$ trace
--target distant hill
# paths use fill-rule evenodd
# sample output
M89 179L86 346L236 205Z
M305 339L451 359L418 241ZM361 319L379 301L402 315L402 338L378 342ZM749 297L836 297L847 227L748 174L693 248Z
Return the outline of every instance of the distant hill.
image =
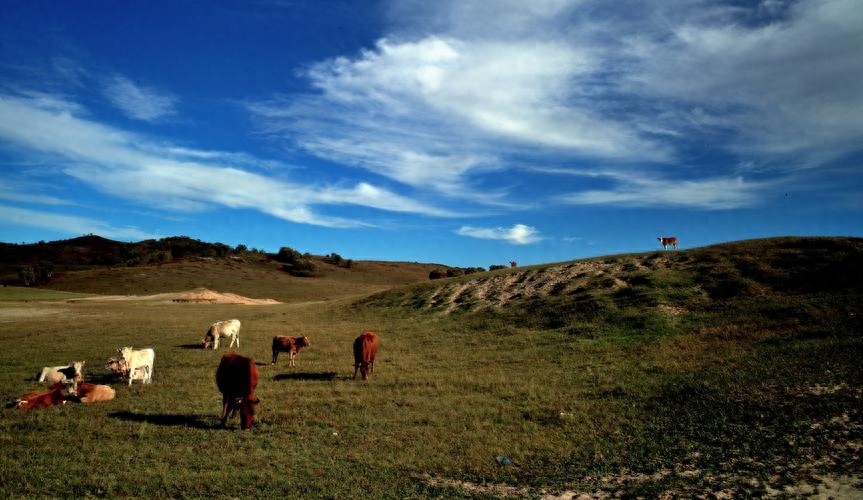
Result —
M129 243L115 241L92 235L72 239L31 244L0 243L0 282L10 285L22 285L18 271L23 267L30 267L35 275L32 285L59 290L112 295L144 295L206 288L223 292L231 292L254 298L271 298L284 302L334 299L349 296L366 294L427 279L431 270L448 266L407 262L351 261L351 268L346 267L347 259L305 255L314 269L311 278L299 278L289 274L279 256L241 246L233 248L221 243L207 243L183 236Z

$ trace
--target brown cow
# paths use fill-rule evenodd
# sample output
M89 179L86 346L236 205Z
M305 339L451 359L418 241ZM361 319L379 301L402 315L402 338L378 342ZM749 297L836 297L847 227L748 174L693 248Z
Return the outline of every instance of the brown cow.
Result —
M61 381L52 386L49 391L27 393L23 395L15 401L15 407L22 410L36 409L40 409L55 405L63 405L66 401L65 386Z
M233 353L229 353L224 355L216 372L216 383L223 396L222 420L221 424L224 428L229 417L235 415L239 410L242 430L249 430L253 425L256 407L260 401L256 399L254 393L258 380L258 370L252 358Z
M309 339L305 336L299 337L279 336L275 336L272 341L272 364L277 363L278 354L281 352L285 352L289 353L289 366L295 366L295 360L299 350L310 345Z
M659 237L657 238L665 250L667 250L668 246L672 246L676 253L678 245L678 241L677 237Z
M517 262L513 261L511 261L510 264L511 268L514 268L518 266Z
M94 384L83 382L77 384L76 392L77 392L76 400L82 403L93 403L101 401L106 401L114 399L115 394L115 390L108 385Z
M374 365L379 343L377 334L370 331L365 331L354 340L353 347L355 370L353 378L356 379L358 370L361 374L363 380L368 380L369 376L373 371Z

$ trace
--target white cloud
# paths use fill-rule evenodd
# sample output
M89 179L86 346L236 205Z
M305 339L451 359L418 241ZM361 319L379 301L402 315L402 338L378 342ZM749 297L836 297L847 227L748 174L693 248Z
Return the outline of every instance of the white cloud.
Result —
M739 3L678 0L663 2L608 2L604 0L549 0L537 2L464 0L429 2L405 0L390 5L391 32L366 51L313 64L306 74L318 94L275 98L249 107L267 132L296 143L318 156L368 170L402 183L484 203L476 179L497 169L516 171L524 167L511 159L513 153L537 163L568 159L580 165L600 160L620 173L640 169L642 182L618 181L617 189L588 191L568 197L569 202L729 208L755 205L771 184L740 179L746 160L781 178L795 169L818 167L830 160L859 150L863 139L863 58L863 11L855 0L816 0L784 3L768 0L742 7ZM705 148L728 161L724 166L687 155ZM647 181L662 178L674 163L684 182ZM645 202L651 183L671 194Z
M856 0L813 0L792 3L780 10L774 1L764 2L760 10L729 9L720 5L700 6L693 2L676 14L666 12L667 29L657 28L654 36L623 35L623 26L612 26L627 41L623 54L635 59L632 67L623 80L623 90L645 99L660 99L660 106L681 111L696 109L733 136L721 144L733 151L767 157L804 154L804 163L815 164L859 148L863 135L863 92L859 83L863 78L863 59L859 56L863 43L863 11ZM684 131L693 122L674 124L681 113L668 114L670 127Z
M322 215L310 209L315 205L358 205L384 210L450 217L455 214L404 197L369 183L360 183L351 189L335 186L309 186L254 172L255 159L247 155L236 156L232 154L183 148L176 149L118 129L75 117L67 111L58 112L56 105L45 108L30 100L0 95L0 116L14 117L14 120L0 120L0 140L31 152L36 151L60 161L62 173L120 198L136 200L165 210L184 211L201 211L213 206L253 209L292 222L335 227L368 226L366 222ZM241 168L221 163L233 158L245 168ZM273 166L271 162L261 162L265 171Z
M151 122L176 114L176 105L179 99L175 96L162 92L150 87L141 86L122 76L116 76L106 83L103 90L105 95L111 103L131 118Z
M294 141L316 155L366 169L405 184L431 188L448 194L467 195L470 176L500 168L506 152L551 150L558 154L589 155L614 158L665 159L666 149L640 137L627 126L605 119L591 108L573 84L599 70L592 52L555 41L531 40L520 41L472 40L430 36L414 41L380 40L372 50L365 50L355 58L337 58L314 65L306 74L320 94L275 99L251 104L248 109L262 121L262 128L271 134Z
M35 227L73 235L88 234L98 234L105 237L122 240L142 240L155 238L150 234L133 226L119 227L90 218L45 212L0 205L0 221L7 224Z
M521 245L525 245L535 243L544 239L539 236L539 232L536 228L522 224L516 224L509 228L497 227L499 228L481 228L469 226L462 226L456 233L460 235L465 236L482 239L488 239L506 241L512 244Z
M612 179L613 187L609 189L595 190L587 190L559 196L558 200L564 203L582 205L606 205L640 207L682 207L698 209L723 210L751 207L759 202L764 191L778 184L777 182L747 182L741 177L725 177L689 180L653 179L632 174L624 175L613 173L601 174L593 173L590 177L606 177Z

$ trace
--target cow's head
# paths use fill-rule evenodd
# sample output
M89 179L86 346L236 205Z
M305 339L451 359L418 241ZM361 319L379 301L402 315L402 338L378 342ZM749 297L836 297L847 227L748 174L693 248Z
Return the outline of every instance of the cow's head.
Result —
M259 399L250 399L238 398L237 404L239 403L240 412L241 428L244 430L249 430L252 426L254 422L256 408L260 401Z
M82 379L82 372L85 361L71 361L70 366L74 368L74 378L78 380Z
M205 349L209 348L214 339L214 337L212 334L212 330L208 330L204 337L202 341L202 345L204 349Z
M306 347L310 346L310 341L308 337L306 336L302 336L296 340L296 343L298 347Z
M370 365L367 361L362 361L359 366L360 373L362 378L362 380L368 380L369 378L369 371Z
M124 360L130 360L132 355L133 348L130 346L125 346L127 347L118 348L117 352L118 352L119 357Z

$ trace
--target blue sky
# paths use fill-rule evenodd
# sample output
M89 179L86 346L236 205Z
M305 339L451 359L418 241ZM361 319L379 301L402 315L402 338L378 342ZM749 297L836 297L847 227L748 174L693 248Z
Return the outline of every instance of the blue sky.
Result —
M277 0L140 2L7 0L0 12L0 241L17 242L63 239L91 233L126 241L179 235L275 251L282 245L317 254L336 252L346 258L414 261L485 267L514 261L530 264L660 248L656 237L676 235L684 248L732 240L785 235L863 235L863 12L857 0L759 1L454 0L350 1Z

